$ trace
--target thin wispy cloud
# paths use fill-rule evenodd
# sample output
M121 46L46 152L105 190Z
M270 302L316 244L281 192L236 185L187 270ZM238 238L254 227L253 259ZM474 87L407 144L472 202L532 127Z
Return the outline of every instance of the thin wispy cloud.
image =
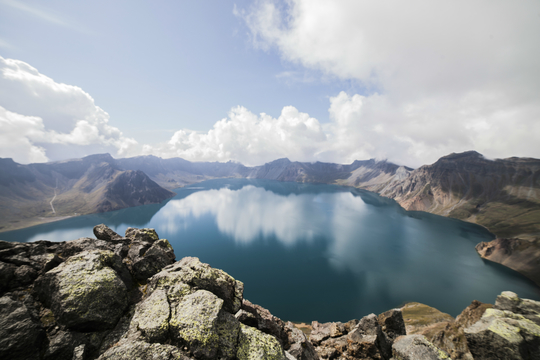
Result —
M60 15L42 7L32 6L22 2L14 0L0 0L0 4L6 5L10 7L21 11L28 15L32 16L39 19L52 24L68 28L82 32L89 32L80 26L74 24L64 17Z

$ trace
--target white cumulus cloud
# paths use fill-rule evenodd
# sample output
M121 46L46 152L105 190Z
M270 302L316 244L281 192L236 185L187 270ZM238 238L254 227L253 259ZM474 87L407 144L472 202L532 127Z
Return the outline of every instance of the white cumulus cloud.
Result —
M322 148L326 142L326 136L319 121L291 106L284 107L281 114L277 119L265 114L257 115L240 106L234 108L229 112L228 117L215 123L212 129L205 133L188 130L177 131L167 143L156 145L145 145L142 151L146 154L153 154L165 157L180 157L195 161L221 161L236 160L249 165L257 165L283 157L293 157L298 160L311 160Z
M67 153L74 157L87 155L92 153L108 151L117 156L126 156L136 154L138 145L135 140L124 137L119 129L109 124L109 115L95 104L91 96L78 87L56 82L25 62L18 60L0 58L0 116L1 134L0 157L11 157L20 162L43 162L55 157L66 157Z
M323 155L329 160L342 161L357 157L379 156L413 165L431 162L450 152L475 149L491 157L522 156L540 157L539 125L540 113L540 48L538 38L540 31L540 3L536 1L509 2L505 1L455 1L449 2L418 0L403 2L394 1L318 0L292 0L284 1L260 0L250 8L235 11L248 25L254 45L266 51L278 51L283 59L340 79L353 79L367 88L366 94L358 95L341 93L331 99L330 113L332 121L325 129L329 136L331 150Z

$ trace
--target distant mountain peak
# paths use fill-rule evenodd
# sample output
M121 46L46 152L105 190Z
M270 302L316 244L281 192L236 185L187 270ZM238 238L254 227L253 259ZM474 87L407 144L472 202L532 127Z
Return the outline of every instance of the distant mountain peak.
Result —
M485 159L485 157L481 154L476 151L472 150L468 151L467 151L459 153L452 153L443 157L442 157L438 160L462 160L474 158L479 159Z
M288 164L292 162L287 158L279 158L281 159L277 159L267 164Z

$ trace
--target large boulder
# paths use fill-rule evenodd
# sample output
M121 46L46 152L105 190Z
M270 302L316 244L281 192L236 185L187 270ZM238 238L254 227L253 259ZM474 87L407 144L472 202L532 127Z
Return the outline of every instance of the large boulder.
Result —
M382 313L378 317L378 321L382 331L385 333L392 342L399 336L406 335L406 331L402 313L401 309L392 309Z
M147 242L136 241L132 243L128 251L125 263L127 264L136 280L141 283L145 283L147 279L156 274L168 265L172 264L175 259L174 251L167 239L159 239L151 243Z
M169 305L166 292L163 290L156 290L147 298L136 306L136 309L130 325L141 332L146 341L151 342L165 342L168 336L169 330L169 320L171 311Z
M75 255L69 258L57 267L49 271L36 280L33 288L45 305L52 310L57 321L61 324L76 330L93 331L113 328L128 305L128 288L120 276L125 270L120 258L111 251L103 250L94 250Z
M240 329L239 344L237 354L237 358L240 360L286 360L286 355L277 339L271 335L263 333L255 328L241 324L240 325Z
M93 229L93 232L97 239L101 240L108 241L122 240L124 238L118 234L104 224L98 224L100 225L96 225Z
M400 337L392 344L393 358L401 360L437 360L450 359L448 354L431 343L422 335L415 334L417 335L409 335Z
M223 300L224 310L234 314L239 310L242 304L244 286L242 282L235 280L233 277L221 270L212 268L210 265L200 262L198 258L192 257L186 257L171 265L167 266L161 272L150 279L148 286L151 292L155 289L174 289L178 297L181 297L197 290L207 290ZM168 295L171 296L171 290Z
M212 359L218 356L221 358L234 358L240 324L232 315L227 317L227 313L223 312L224 301L212 293L206 290L198 290L192 294L186 295L172 310L170 322L170 329L174 341L181 346L186 346L189 350L196 358L207 359Z
M486 310L480 321L465 329L465 334L469 349L475 359L506 359L510 360L533 359L540 359L540 325L526 318L522 315L505 310L493 309Z

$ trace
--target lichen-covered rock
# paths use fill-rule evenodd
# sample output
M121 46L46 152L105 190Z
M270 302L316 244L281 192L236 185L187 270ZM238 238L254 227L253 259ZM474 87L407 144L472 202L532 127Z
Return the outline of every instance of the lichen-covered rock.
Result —
M526 316L529 315L540 315L540 302L532 300L519 298L517 294L509 291L506 291L501 293L497 298L494 307L496 309L510 311L514 313ZM534 321L535 316L530 320Z
M526 318L522 315L514 313L510 311L492 308L485 311L480 321L464 330L469 349L475 359L540 359L540 325Z
M393 357L396 360L435 360L450 359L447 353L438 348L431 343L422 335L409 335L405 336L402 336L396 339L392 345Z
M156 290L149 297L137 305L131 324L135 329L141 331L142 334L147 342L164 342L168 336L170 311L166 293L164 290Z
M225 345L224 351L219 351L221 346L230 342L235 342L234 338L238 338L238 333L240 324L232 315L228 316L222 313L224 301L212 293L206 290L198 290L194 293L186 296L173 308L169 324L171 333L175 342L181 346L185 345L196 358L208 359L212 359L219 355L222 357L235 356L230 352L230 347L236 347L236 343L230 345Z
M0 359L24 360L29 359L38 359L41 345L45 337L45 333L37 320L33 318L32 314L23 302L10 296L4 296L0 298Z
M119 257L110 251L94 250L70 257L62 264L46 273L36 280L34 288L41 300L52 310L57 321L61 324L73 329L91 331L113 328L128 305L127 293L128 289L116 270L121 270L123 266Z
M237 354L237 358L240 360L285 360L286 358L284 351L277 339L271 335L262 332L252 327L247 326L243 324L240 324L240 332L238 349Z
M131 360L135 359L140 360L190 360L191 358L185 355L181 350L174 346L165 344L154 343L150 344L142 341L132 341L125 339L109 349L98 358L100 360Z
M185 257L182 260L164 268L160 273L153 276L149 282L149 287L150 291L160 288L169 289L180 284L186 284L180 288L188 292L186 285L192 290L189 291L204 290L210 291L224 301L224 310L234 314L239 310L242 304L244 286L242 282L235 280L233 277L221 270L212 268L210 265L200 262L198 258L190 257Z
M136 228L131 228L131 227L126 229L125 236L127 238L140 241L153 243L155 241L159 239L159 237L155 230L156 229L148 228L144 228L140 229Z
M172 264L175 259L173 248L166 239L161 239L156 241L150 246L143 243L137 243L132 246L128 252L129 266L134 277L140 282L145 282L147 279L156 274L168 265Z
M122 237L104 224L98 224L100 225L96 225L93 229L93 232L97 239L107 241L111 241L120 240L123 238Z

